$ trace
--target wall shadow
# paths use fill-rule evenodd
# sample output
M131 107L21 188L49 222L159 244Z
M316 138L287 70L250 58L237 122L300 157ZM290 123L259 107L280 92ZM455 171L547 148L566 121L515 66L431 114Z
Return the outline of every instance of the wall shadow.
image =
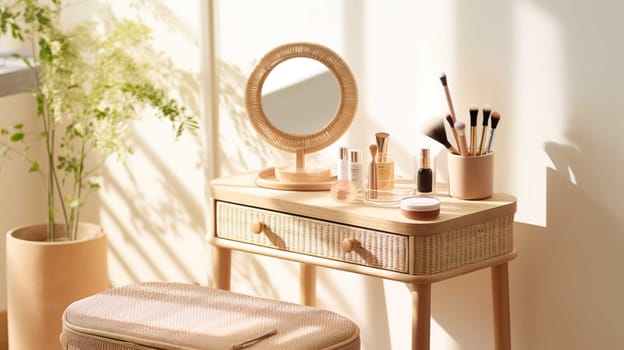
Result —
M516 310L519 336L516 340L522 348L541 349L565 348L570 349L587 349L592 348L617 349L624 339L620 327L624 322L624 315L616 310L624 310L624 303L621 298L624 293L624 279L620 278L620 268L623 262L622 253L624 246L624 220L610 208L611 204L595 199L587 175L592 172L585 159L589 156L581 153L577 147L548 143L545 149L557 168L547 168L547 226L540 230L519 231L519 245L526 257L517 266L518 271L514 276L514 292L519 293L517 305L532 305L530 310Z
M138 282L136 278L145 279L146 273L135 264L129 264L123 260L139 259L144 267L149 270L149 274L160 280L183 280L205 284L206 280L197 280L193 267L189 266L182 252L170 242L177 240L193 239L200 242L204 241L205 222L203 204L195 201L188 184L182 181L175 173L140 135L134 134L135 147L154 169L150 173L150 181L157 183L162 191L162 198L158 200L145 194L146 179L138 174L127 164L120 165L113 173L109 168L105 168L102 173L107 191L110 195L100 200L100 206L103 216L108 218L110 224L118 229L110 233L109 246L114 263L125 269L132 282ZM123 214L116 213L119 209L111 199L117 197L126 208ZM193 232L195 238L183 237L180 230ZM155 244L161 254L155 255L153 249L147 248ZM123 256L131 251L133 252L131 257ZM117 178L123 174L123 181ZM167 272L162 271L165 264ZM208 247L204 244L206 251Z
M176 166L161 155L157 144L140 132L140 121L129 134L135 155L130 155L119 164L106 164L102 169L103 188L100 193L94 194L93 199L99 220L105 220L105 228L109 235L109 269L113 285L137 282L154 279L167 281L176 280L206 284L208 275L198 276L197 271L207 270L207 266L196 267L191 264L208 254L208 247L204 240L206 203L195 200L194 188L200 186L203 190L203 183L189 184ZM105 25L124 17L134 18L149 24L155 29L154 24L166 27L170 33L190 42L194 46L199 46L199 36L187 18L181 17L170 9L163 1L130 0L124 13L119 15L114 11L120 6L99 0L75 3L72 9L75 16L82 18L88 16ZM186 108L186 113L199 117L199 85L197 73L178 67L164 52L154 52L151 61L160 65L156 82ZM199 131L194 134L185 134L180 141L189 146L183 151L197 153L196 169L198 173L205 163L199 150L203 142ZM181 250L190 241L197 241L204 247L205 253L198 250L191 252ZM156 185L159 195L156 200L152 194L146 184ZM144 162L148 167L139 169L136 165L137 160ZM144 114L148 119L152 110L136 111ZM173 141L174 133L170 132Z
M547 227L541 234L523 237L530 259L526 259L527 270L521 275L524 279L520 287L525 288L526 299L521 301L519 305L532 305L533 309L520 316L525 322L516 341L523 348L539 349L618 349L624 341L621 326L624 322L624 300L624 280L621 276L621 268L624 264L624 220L617 204L624 195L620 177L624 148L620 145L624 101L621 97L620 83L624 77L624 71L619 68L624 59L624 50L612 43L620 41L623 28L621 20L622 4L616 1L605 1L588 6L584 1L555 1L533 0L529 1L553 19L560 28L563 51L563 75L566 79L564 101L566 113L561 124L564 140L544 142L544 150L552 164L546 171L547 195Z
M220 114L217 132L219 139L218 144L228 146L219 148L215 162L219 165L217 172L221 175L235 174L253 169L258 169L268 166L274 160L284 156L283 154L261 139L250 122L246 109L244 98L248 75L252 72L229 63L218 61L216 65L219 94L219 106Z

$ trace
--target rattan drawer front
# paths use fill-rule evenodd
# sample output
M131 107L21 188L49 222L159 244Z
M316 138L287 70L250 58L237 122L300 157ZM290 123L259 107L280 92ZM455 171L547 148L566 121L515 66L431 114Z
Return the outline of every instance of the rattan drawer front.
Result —
M409 273L408 262L408 237L404 236L333 223L266 210L217 201L216 208L216 233L218 237L320 257L380 268L398 272ZM353 251L346 253L341 250L341 245L345 239L355 242ZM249 228L254 224L260 222L265 225L261 233L255 233Z
M512 252L513 248L513 215L503 216L480 224L431 235L414 237L414 275L424 275L440 273L466 265L479 262Z

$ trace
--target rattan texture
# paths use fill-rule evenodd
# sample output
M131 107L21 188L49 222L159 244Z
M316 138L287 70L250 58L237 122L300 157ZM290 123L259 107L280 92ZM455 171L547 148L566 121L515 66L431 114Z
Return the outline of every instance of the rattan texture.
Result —
M410 239L406 236L387 233L297 216L219 201L216 206L217 236L223 238L320 257L399 272L407 273L409 269L408 260L408 243ZM353 239L359 243L353 251L346 253L341 250L341 242L346 239ZM250 231L250 224L263 221L265 228L259 235Z
M211 288L179 283L150 282L115 288L78 301L70 305L64 313L62 341L63 349L78 350L143 350L147 349L180 350L225 350L259 336L272 329L277 333L248 347L254 350L283 350L290 349L323 350L360 350L359 329L351 320L326 310L296 304L250 296Z
M484 223L465 227L431 235L415 236L414 240L413 275L431 275L448 271L465 265L472 264L512 252L513 248L513 215L509 215L484 222Z
M339 138L348 128L355 116L358 99L357 86L353 75L345 61L337 54L329 48L318 44L302 42L297 42L279 46L270 51L261 59L252 72L248 80L245 95L246 107L251 123L265 141L281 150L294 153L298 152L309 153L324 149ZM326 127L319 131L308 135L296 135L285 132L275 127L266 116L262 104L262 87L266 79L275 66L288 59L297 57L302 57L316 60L327 66L337 80L340 92L340 99L338 108L334 117Z
M509 253L513 251L513 215L504 216L478 224L426 235L407 236L318 220L252 207L217 201L216 211L217 229L216 236L223 238L325 258L415 275L434 275ZM345 253L341 251L341 242L345 239L352 239L358 242L358 246L353 252ZM265 225L264 231L258 234L250 231L250 224L262 221ZM410 262L410 243L413 248Z

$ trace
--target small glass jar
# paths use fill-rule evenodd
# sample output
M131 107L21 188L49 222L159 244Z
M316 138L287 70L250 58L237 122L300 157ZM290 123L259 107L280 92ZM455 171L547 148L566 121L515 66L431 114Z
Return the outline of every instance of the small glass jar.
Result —
M337 201L344 202L352 202L356 200L358 195L359 189L357 185L352 181L347 179L343 179L335 182L331 185L330 190L330 194L333 199Z

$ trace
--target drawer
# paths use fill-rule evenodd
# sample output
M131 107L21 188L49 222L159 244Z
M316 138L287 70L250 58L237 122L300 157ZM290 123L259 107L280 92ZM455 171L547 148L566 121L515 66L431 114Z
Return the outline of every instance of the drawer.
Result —
M409 240L407 236L365 229L357 227L318 220L257 208L217 201L216 206L216 237L237 241L324 258L405 273L409 273L408 254ZM258 233L253 232L252 228L257 229Z

